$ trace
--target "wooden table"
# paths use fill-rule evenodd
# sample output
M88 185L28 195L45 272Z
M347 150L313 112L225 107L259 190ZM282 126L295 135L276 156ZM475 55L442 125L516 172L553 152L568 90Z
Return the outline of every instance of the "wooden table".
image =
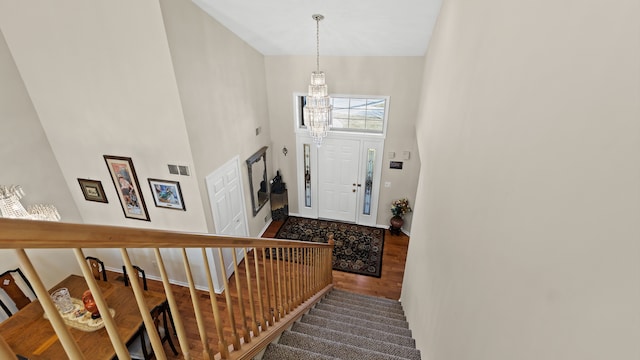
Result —
M38 300L31 303L0 324L0 334L17 354L21 355L33 360L40 359L66 359L67 356L50 323L44 316L44 312ZM109 307L115 311L114 319L121 338L125 343L133 339L142 323L142 319L132 289L116 283L97 281ZM116 355L105 328L91 332L87 332L76 329L70 328L71 333L87 359L111 359ZM55 286L51 290L65 287L69 289L72 298L80 299L83 293L88 287L84 278L76 275L71 275ZM166 301L165 294L145 290L144 294L146 303L150 310Z

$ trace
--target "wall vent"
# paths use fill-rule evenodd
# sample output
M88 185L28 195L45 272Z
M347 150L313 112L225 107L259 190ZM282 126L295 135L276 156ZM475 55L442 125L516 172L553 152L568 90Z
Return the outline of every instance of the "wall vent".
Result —
M180 165L176 165L168 164L169 173L175 175L181 175L188 176L190 175L190 171L188 166Z

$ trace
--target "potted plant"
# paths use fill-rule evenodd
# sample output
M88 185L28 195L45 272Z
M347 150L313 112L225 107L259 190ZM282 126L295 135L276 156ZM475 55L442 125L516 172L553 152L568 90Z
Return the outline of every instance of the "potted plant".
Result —
M404 223L403 216L408 213L412 211L411 207L409 206L409 202L407 198L403 198L401 199L395 200L392 202L391 211L393 216L390 221L391 225L390 230L393 234L399 234L401 228Z

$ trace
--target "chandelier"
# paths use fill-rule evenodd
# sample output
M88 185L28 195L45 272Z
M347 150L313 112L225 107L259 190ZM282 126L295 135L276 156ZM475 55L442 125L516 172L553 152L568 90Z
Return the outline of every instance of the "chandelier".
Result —
M316 71L312 71L308 94L303 111L305 123L314 142L319 146L324 138L327 134L332 123L332 109L331 100L328 94L328 88L325 82L325 75L323 71L320 71L319 60L319 22L324 19L323 15L315 14L311 16L316 22Z
M20 185L12 185L10 186L0 185L0 217L53 221L60 221L60 216L55 206L39 204L29 206L26 210L20 202L20 199L24 196L24 192Z

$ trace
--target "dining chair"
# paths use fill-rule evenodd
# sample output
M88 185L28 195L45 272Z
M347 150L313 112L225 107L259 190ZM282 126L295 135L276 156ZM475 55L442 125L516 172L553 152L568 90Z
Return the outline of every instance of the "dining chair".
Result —
M30 289L35 299L35 293L30 283L20 268L6 271L0 275L0 287L15 304L16 308L19 310L26 306L32 301L18 284L15 280L22 281ZM0 306L7 313L8 317L13 315L8 306L0 301Z
M134 268L135 273L134 275L136 279L142 279L143 287L144 290L148 290L147 282L146 277L144 270L139 267L135 265L133 265L133 270ZM123 264L122 268L123 270L124 284L125 286L129 286L129 277L127 273L126 267Z
M172 321L168 321L168 316L170 319L170 311L167 301L152 310L151 311L151 316L154 322L156 330L163 345L166 341L175 355L179 354L172 340L169 326L173 326ZM147 360L152 359L155 355L146 329L143 324L139 329L138 333L128 346L128 350L132 359L137 360Z
M107 277L106 270L104 266L104 263L98 258L90 256L85 257L91 269L93 275L96 280L102 280L106 282L107 281Z
M172 341L169 326L173 327L175 334L175 327L173 324L173 318L167 301L150 311L151 315L157 331L161 339L162 343L168 342L174 354L179 355ZM151 346L148 334L144 324L139 329L137 334L128 347L129 352L132 359L143 359L147 360L153 358L155 355ZM134 276L142 281L144 291L148 290L148 288L145 271L138 266L132 265L133 268L136 273ZM125 265L123 266L124 284L128 287L130 279L127 274Z

